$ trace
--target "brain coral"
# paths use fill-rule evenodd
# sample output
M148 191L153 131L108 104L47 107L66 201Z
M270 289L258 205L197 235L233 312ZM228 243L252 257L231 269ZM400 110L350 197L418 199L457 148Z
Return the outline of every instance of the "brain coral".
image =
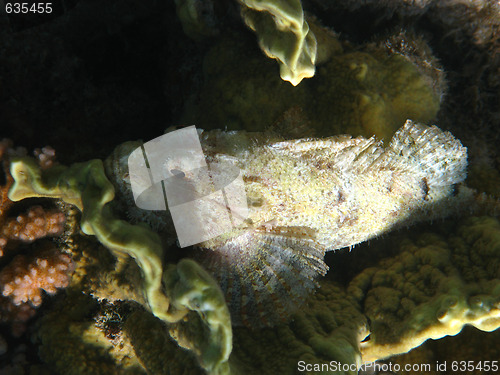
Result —
M485 331L492 331L500 326L500 269L499 265L500 245L500 223L495 218L487 217L466 219L457 229L456 233L446 238L433 234L423 234L415 241L405 241L399 246L402 252L395 257L381 261L377 268L367 268L350 283L349 290L365 307L365 314L370 319L372 333L369 340L361 345L364 360L372 360L408 351L430 338L434 339L457 334L466 323Z

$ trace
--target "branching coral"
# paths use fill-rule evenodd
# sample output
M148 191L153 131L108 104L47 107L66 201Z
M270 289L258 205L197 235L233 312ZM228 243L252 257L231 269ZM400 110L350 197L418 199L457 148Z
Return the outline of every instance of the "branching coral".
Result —
M0 271L0 282L3 286L2 291L3 296L10 297L13 303L18 306L24 303L29 302L32 306L36 307L40 305L42 301L42 290L52 295L56 293L58 288L63 288L68 286L73 268L72 260L69 256L54 249L49 249L37 253L35 258L31 258L21 255L16 256L10 264Z
M307 308L297 314L291 323L270 329L258 331L239 329L235 331L235 349L230 359L231 369L225 362L231 351L231 332L229 316L220 291L211 278L195 262L184 260L166 270L158 263L159 274L155 274L148 262L159 262L150 248L143 252L137 242L145 243L155 249L154 234L145 228L140 229L117 220L105 205L106 191L112 196L112 190L106 190L107 183L100 162L81 163L68 168L59 166L42 173L33 160L23 159L13 163L11 170L16 182L11 192L13 198L42 195L63 198L82 208L83 226L117 254L119 250L136 257L146 279L144 287L152 311L168 323L165 331L170 334L158 340L170 348L168 336L173 337L179 345L194 352L199 362L212 373L272 373L295 370L298 362L327 364L331 361L355 365L368 360L378 359L419 346L424 340L458 333L465 324L472 324L484 330L492 330L500 325L498 301L500 280L498 261L500 224L493 218L474 218L464 221L458 230L451 228L452 234L445 237L433 234L402 242L396 255L374 263L360 272L345 286L327 279L321 282L321 289L309 299ZM137 330L131 330L133 345L153 367L157 366L144 352L144 339ZM161 287L154 289L156 277L163 277L164 292ZM165 300L167 305L157 304ZM148 260L139 259L148 256ZM362 341L369 334L369 339Z
M3 169L5 178L5 182L0 188L0 227L3 231L3 227L7 213L13 203L8 197L8 192L13 182L12 178L9 171L9 157L13 151L12 146L12 142L6 139L0 140L0 157L1 165ZM4 249L7 244L7 239L0 232L0 256L2 256L4 252Z
M363 361L378 359L413 348L429 338L435 338L458 333L465 324L472 324L484 330L492 330L500 325L498 247L500 224L493 218L470 219L446 237L433 234L402 242L394 251L399 254L373 263L343 285L329 280L321 280L321 289L309 299L307 308L296 314L291 323L266 330L257 331L238 329L235 335L235 350L227 363L232 347L232 333L229 315L220 290L210 276L194 262L185 259L164 269L160 261L163 250L157 235L144 227L134 226L117 219L106 203L113 198L113 190L103 172L103 164L97 160L68 167L55 166L43 172L32 159L22 158L12 163L11 172L15 182L10 192L12 199L41 196L59 198L74 204L82 210L82 227L87 233L92 234L117 255L127 254L135 258L144 273L144 289L148 308L168 325L164 331L180 345L194 353L199 363L211 373L272 373L296 369L297 358L307 363L327 364L334 361L355 366ZM138 332L134 331L138 351L144 341Z
M413 242L406 240L397 250L400 254L373 264L361 272L344 286L330 280L321 281L321 288L308 302L309 307L295 315L293 322L270 330L254 331L242 329L236 331L234 352L230 360L231 369L227 362L232 346L232 333L229 315L220 290L211 277L194 262L186 259L164 270L160 260L162 252L159 237L148 229L118 220L106 204L113 196L113 190L103 172L103 164L97 160L68 167L56 166L43 173L32 159L25 158L12 162L11 171L15 181L10 193L12 199L38 196L57 197L74 204L82 210L82 227L87 233L92 234L117 255L128 254L135 258L144 273L144 289L148 305L152 312L167 324L166 331L181 346L193 352L201 365L211 373L236 373L240 370L249 373L272 373L282 368L293 370L297 358L310 362L326 363L333 361L355 365L364 360L378 359L419 346L424 340L457 333L466 324L473 324L482 329L492 330L500 324L498 302L499 285L497 241L500 225L495 219L472 219L446 239L434 234L421 236ZM486 261L475 261L471 268L468 254L478 252L476 243L483 244L481 255ZM247 356L251 348L260 348L256 354L260 360ZM282 356L283 347L287 348L287 356ZM361 341L369 334L369 340ZM275 361L280 355L283 361Z
M0 187L0 256L4 255L4 250L7 246L10 240L18 241L29 243L41 238L49 236L56 236L62 233L64 227L65 217L59 210L53 209L46 210L40 206L33 206L25 213L13 218L8 217L8 213L13 203L8 197L8 192L13 182L9 169L10 158L17 156L24 155L25 151L22 149L13 149L11 141L5 139L0 142L0 157L5 175L5 184ZM48 168L54 164L55 153L53 149L46 146L43 150L35 149L35 155L38 159L41 167L44 169Z
M351 364L372 357L376 358L412 347L431 335L441 335L456 331L465 323L476 324L487 330L498 326L496 299L498 292L498 225L493 218L474 218L462 222L460 228L448 222L440 231L437 225L425 228L435 233L421 236L406 233L370 242L370 251L345 254L346 263L339 266L337 253L328 260L332 270L321 282L321 288L290 324L260 331L237 329L234 335L235 348L230 359L232 374L296 373L298 361L326 364L332 359ZM205 63L207 89L201 93L181 80L171 79L183 70L166 65L173 72L165 75L165 93L181 102L186 98L178 92L191 90L195 103L200 98L198 125L241 127L251 130L270 124L289 107L296 105L308 112L304 116L330 134L356 130L389 134L409 112L433 118L439 102L410 66L397 65L404 59L365 55L358 49L338 55L317 70L317 78L306 80L295 89L260 68L275 67L272 61L252 60L251 49L244 46L238 50L227 45L213 49ZM54 366L48 373L144 373L140 367L125 369L124 364L136 363L136 356L149 373L191 374L205 372L197 368L196 359L223 361L230 349L229 324L218 312L224 308L210 279L191 275L190 265L173 267L167 282L169 293L163 292L157 265L162 252L150 252L157 262L152 265L127 248L117 262L117 269L133 264L128 255L137 256L150 287L168 296L169 306L179 305L170 312L190 310L179 322L167 324L140 307L128 317L118 339L110 342L91 317L99 307L86 295L81 305L69 296L47 307L38 327L33 327L41 341L41 359ZM75 159L82 153L95 157L106 153L102 146L117 129L137 128L137 121L159 124L163 121L145 121L144 116L131 106L113 105L124 101L107 100L117 91L128 97L129 85L120 86L121 75L114 75L103 85L111 94L96 96L93 78L87 82L72 77L85 75L74 67L109 65L105 54L93 53L105 49L101 36L111 34L112 44L124 40L127 49L135 52L137 43L142 43L140 19L135 15L116 21L118 11L127 8L110 2L103 19L96 18L92 1L79 1L75 12L67 15L68 22L57 18L58 27L68 35L67 44L84 53L70 56L45 48L56 39L50 29L31 29L27 33L44 36L39 50L15 38L7 50L35 51L36 59L18 59L18 54L3 53L13 61L3 71L3 113L19 113L3 123L16 129L19 139L25 135L24 119L40 118L35 134L45 133L50 121L56 120L54 138L63 139L70 151L75 134L87 133L89 142L71 157ZM491 106L497 99L498 45L488 42L498 36L498 16L487 10L498 6L498 1L480 0L348 0L309 0L306 5L328 25L342 31L342 37L354 41L372 39L374 27L379 31L389 25L374 8L395 9L390 25L400 16L431 37L434 50L445 66L451 87L463 94L448 104L450 110L438 113L440 127L456 130L467 128L476 135L488 125L496 135L498 115ZM124 293L128 283L140 290L143 285L134 279L113 280L113 272L96 258L93 267L112 280L96 280L89 273L85 291L101 299L134 298L133 293ZM10 297L1 297L9 306L0 313L24 319L33 312L30 303L13 306ZM345 13L321 12L330 3L360 5L360 12L341 22ZM100 191L92 179L82 179L71 190L86 195L86 199L96 199ZM126 73L152 71L148 55L138 52L141 69L126 64L131 54L124 54L122 67ZM105 223L94 233L117 255L120 251L106 236L116 239L113 226ZM486 175L474 187L484 192L483 180L489 184L488 193L493 195L499 189L490 171L482 168L474 173ZM74 253L85 257L87 252L110 254L91 237L83 236L92 249L76 248ZM173 32L175 56L187 55L192 63L200 56L180 47L184 41ZM205 306L211 309L214 335L210 336L203 309L206 291L216 296ZM85 220L113 218L81 205ZM0 199L0 216L7 222L12 203ZM354 94L347 95L340 76L355 84ZM0 261L6 262L16 241L3 239L7 254ZM484 17L471 16L467 9L482 4ZM146 129L141 128L135 133L124 130L121 137L134 139ZM447 359L476 358L456 350ZM491 360L497 346L491 345L482 360ZM135 37L122 39L122 31L128 26ZM45 95L47 87L62 88L51 95ZM169 105L168 119L180 115ZM38 101L36 95L25 96L25 92L39 92L44 100ZM91 101L75 102L72 97L90 97ZM471 139L459 135L470 151ZM63 89L68 82L76 84L73 91ZM149 104L154 102L155 96L148 93L145 100ZM409 111L394 111L403 102ZM94 114L86 122L84 108ZM28 78L10 80L11 73ZM42 176L53 176L58 173L49 169ZM0 17L1 25L8 27L5 15ZM459 335L453 343L468 341ZM478 77L473 80L463 80L464 75ZM478 54L476 49L485 47L485 54ZM101 56L97 63L87 56ZM231 53L236 58L224 65ZM154 24L147 24L150 30L158 31ZM178 344L196 353L180 350ZM478 44L469 43L468 33ZM214 356L203 354L214 348ZM442 53L456 48L456 54ZM68 127L72 117L79 120ZM379 258L370 257L370 253L379 253ZM332 106L340 110L333 115ZM370 332L363 344L358 343ZM318 35L309 22L320 45ZM49 79L30 79L36 76Z
M39 206L32 206L25 214L21 214L14 218L7 219L1 229L0 244L4 243L6 245L9 240L16 240L29 243L41 238L58 235L62 233L64 227L65 217L63 213L55 209L50 210L46 210Z

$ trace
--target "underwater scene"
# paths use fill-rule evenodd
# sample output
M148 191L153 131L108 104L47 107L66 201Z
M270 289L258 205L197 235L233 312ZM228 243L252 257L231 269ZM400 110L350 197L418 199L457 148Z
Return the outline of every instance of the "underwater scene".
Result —
M0 375L263 375L330 374L391 375L500 374L500 2L495 0L74 0L11 2L3 0L0 7Z

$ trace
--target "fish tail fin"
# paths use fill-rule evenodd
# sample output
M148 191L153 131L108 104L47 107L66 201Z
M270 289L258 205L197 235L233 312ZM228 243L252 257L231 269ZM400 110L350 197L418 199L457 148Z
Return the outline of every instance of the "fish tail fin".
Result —
M429 126L418 124L408 120L402 128L397 131L384 151L384 158L388 166L399 166L403 169L410 168L410 172L414 172L424 177L429 188L440 189L453 189L453 185L464 181L467 175L467 148L448 131L444 131L435 126Z

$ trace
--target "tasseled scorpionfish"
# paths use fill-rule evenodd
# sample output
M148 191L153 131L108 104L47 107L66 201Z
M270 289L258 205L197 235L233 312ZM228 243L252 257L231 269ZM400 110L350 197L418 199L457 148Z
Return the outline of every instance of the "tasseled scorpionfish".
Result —
M434 126L430 127L407 121L385 147L374 138L340 136L318 139L281 140L266 133L226 132L219 130L200 132L199 136L207 163L231 162L240 169L246 192L248 207L248 217L231 231L195 246L200 249L198 260L211 271L225 293L234 324L243 324L252 327L275 324L291 314L317 286L316 278L327 273L328 267L323 260L325 252L354 245L378 236L399 226L449 215L461 201L469 200L472 193L468 188L455 189L455 185L466 178L467 150L453 135ZM190 174L182 172L182 166L167 160L165 167L189 182ZM115 180L123 179L126 189L126 179L115 167Z

